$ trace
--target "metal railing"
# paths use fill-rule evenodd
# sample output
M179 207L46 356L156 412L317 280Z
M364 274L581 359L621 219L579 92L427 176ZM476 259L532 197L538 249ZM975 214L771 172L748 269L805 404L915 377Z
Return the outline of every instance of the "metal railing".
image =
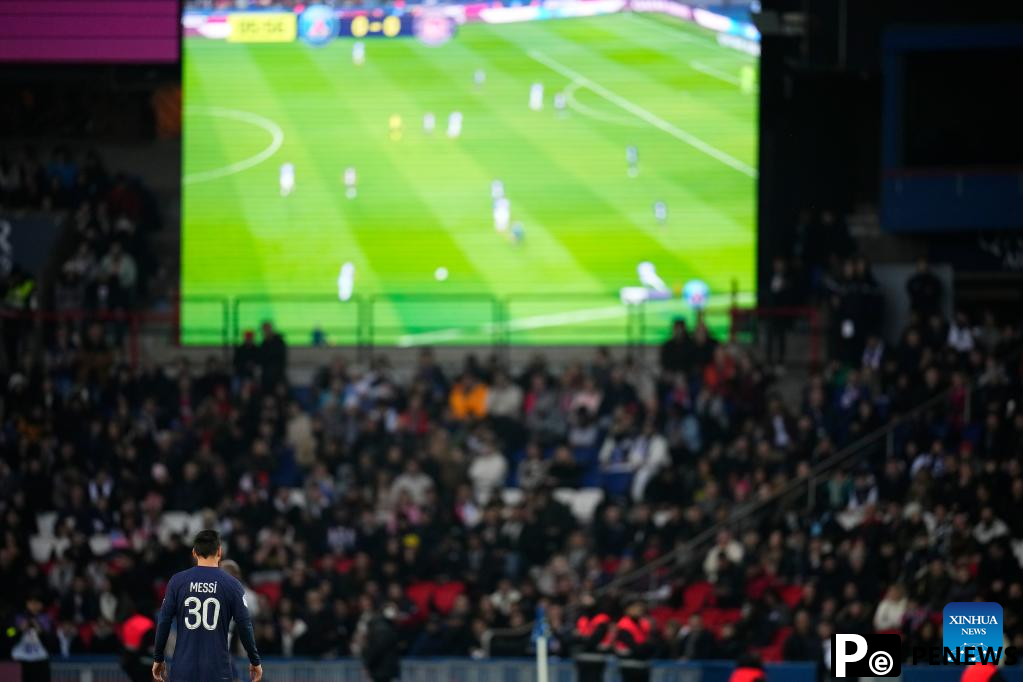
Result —
M475 293L430 294L411 292L352 297L343 302L332 296L302 294L174 297L162 311L49 311L0 309L0 320L36 323L83 323L91 321L120 325L133 340L157 327L177 343L188 346L229 348L240 343L246 331L257 331L263 322L271 321L292 346L321 344L367 349L384 346L490 346L498 348L514 345L612 345L643 349L666 338L672 320L680 317L694 323L700 315L719 337L742 342L755 341L756 331L749 321L778 315L809 320L811 335L811 359L816 358L819 332L814 308L761 309L746 307L746 298L721 296L697 312L678 299L625 304L611 292L558 292L505 294Z
M437 659L433 660L407 660L402 662L401 682L536 682L535 661L523 659ZM264 662L264 681L269 682L370 682L358 661L351 659L324 661L282 660ZM732 662L718 661L682 662L670 661L654 661L651 667L650 682L727 682L734 667ZM83 658L54 661L51 666L52 682L130 682L113 658ZM958 666L917 666L903 665L901 680L905 682L958 682L962 673ZM776 663L764 665L768 680L783 682L814 682L818 679L814 663ZM569 661L553 659L550 664L550 682L576 682L573 664ZM999 669L1007 682L1023 682L1023 670L1015 666ZM605 672L604 682L617 682L620 676L614 661ZM875 678L859 678L865 682ZM247 670L243 664L238 670Z
M536 682L536 662L531 659L494 659L440 658L436 659L408 659L401 662L401 682ZM370 682L358 660L348 658L329 661L282 659L264 661L264 679L268 682ZM653 661L650 682L726 682L734 668L734 662L717 661L683 662L675 661ZM128 682L128 678L114 659L98 657L58 660L51 664L52 682ZM769 678L791 682L814 682L817 673L812 663L786 663L766 665ZM574 682L576 678L573 661L562 659L551 659L549 663L549 679L553 682ZM617 682L620 678L617 662L611 657L605 673L605 682ZM239 661L239 671L248 670L245 662Z
M694 318L696 314L679 300L624 305L614 293L606 292L532 292L498 295L487 293L440 293L396 292L363 296L355 295L343 302L332 296L298 294L276 295L243 295L230 300L230 342L238 344L245 330L256 329L265 320L271 320L292 344L306 345L315 334L324 337L329 344L361 347L441 345L487 345L498 347L527 342L537 345L564 344L570 339L573 345L596 344L639 346L662 340L669 319L678 316ZM706 313L716 318L719 332L728 333L731 303L721 302ZM191 299L185 298L182 305L192 306ZM659 317L664 324L653 324Z

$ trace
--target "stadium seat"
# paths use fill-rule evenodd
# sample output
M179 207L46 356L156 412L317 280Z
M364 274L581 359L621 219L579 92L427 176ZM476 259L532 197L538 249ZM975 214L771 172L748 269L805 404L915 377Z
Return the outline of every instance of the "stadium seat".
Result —
M598 460L599 448L595 447L576 447L573 451L573 456L576 462L582 466L588 466L596 464Z
M781 586L778 590L779 595L782 600L790 609L794 609L801 599L803 588L798 585Z
M406 589L406 595L416 606L420 613L428 614L431 610L433 595L437 588L436 582L419 582L409 585Z
M628 495L633 476L632 472L602 472L600 477L601 483L600 487L611 497L624 497Z
M433 604L438 612L443 615L447 615L452 610L455 601L457 597L464 593L466 589L464 583L455 581L438 584L433 594Z
M691 612L699 610L715 603L714 586L708 582L695 582L685 588L683 595L683 608Z
M253 590L258 594L266 597L272 607L276 606L280 599L282 594L282 588L280 583L275 581L267 581L259 584L260 585L253 586Z
M666 623L673 618L677 619L676 610L665 606L660 606L652 609L649 614L656 624L659 629L663 629Z
M587 488L599 488L601 484L601 473L598 465L594 464L584 469L579 482L582 487Z
M767 646L753 649L754 653L756 653L764 663L770 663L781 662L783 659L782 652L783 648L783 644L772 644Z
M699 611L703 619L704 626L716 636L720 635L721 626L738 621L741 616L741 609L729 609L707 608Z
M84 623L79 626L77 632L80 639L87 648L91 643L93 637L94 629L92 623Z
M778 629L775 633L770 644L753 650L761 657L763 662L779 662L783 660L782 652L785 641L792 632L792 627L786 626Z

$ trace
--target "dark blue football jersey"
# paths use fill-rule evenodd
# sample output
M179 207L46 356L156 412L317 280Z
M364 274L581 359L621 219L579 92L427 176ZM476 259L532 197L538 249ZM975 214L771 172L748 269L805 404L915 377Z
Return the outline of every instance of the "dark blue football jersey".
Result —
M169 581L159 616L156 639L155 661L164 661L164 649L169 635L171 620L175 623L176 641L173 659L169 667L169 682L223 682L232 680L232 668L229 647L229 627L232 620L236 622L240 638L252 664L259 665L259 656L255 646L252 627L243 587L239 581L219 568L198 566L175 574Z

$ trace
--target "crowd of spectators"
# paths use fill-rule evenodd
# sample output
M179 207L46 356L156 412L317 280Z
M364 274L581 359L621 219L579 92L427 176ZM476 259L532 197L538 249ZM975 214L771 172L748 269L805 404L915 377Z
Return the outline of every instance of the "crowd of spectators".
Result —
M168 512L200 514L200 525L218 528L252 593L258 644L266 655L342 656L359 652L371 607L380 605L396 624L403 652L418 655L522 655L530 646L527 627L514 637L494 633L528 625L537 602L547 603L555 655L566 655L581 595L600 594L616 609L605 586L715 526L746 500L765 499L819 462L929 399L933 404L845 467L823 476L810 501L805 494L741 527L720 531L711 548L685 571L654 573L631 589L642 589L657 627L648 655L669 658L728 658L752 647L768 657L829 663L829 632L900 631L914 642L941 640L934 616L944 603L983 597L1004 605L1007 638L1023 646L1020 505L1023 501L1020 326L959 317L938 327L915 320L890 346L874 334L809 378L798 401L783 399L751 349L721 342L701 323L676 322L655 367L598 348L590 359L555 368L539 356L518 371L471 355L453 372L424 351L413 372L395 372L382 356L366 367L338 358L306 385L288 384L286 342L269 324L236 349L233 361L132 368L115 362L106 328L95 324L79 335L57 330L42 357L26 358L4 378L0 479L2 618L15 626L5 648L33 627L53 655L111 651L129 617L153 615L167 577L189 564L188 535L167 527ZM600 490L593 514L569 506L564 490Z
M149 236L159 225L158 213L151 194L141 182L124 174L109 172L99 154L93 149L77 155L64 146L56 146L46 160L32 146L14 150L0 150L0 211L50 213L66 227L52 249L61 262L53 279L52 300L40 301L34 274L15 262L0 282L6 310L15 313L42 308L61 314L79 314L83 311L115 313L134 309L157 277L140 278L139 271L154 272L154 258L148 243ZM12 318L5 326L5 354L9 361L21 352L18 341L26 338L17 320ZM31 296L25 294L26 281L32 284Z

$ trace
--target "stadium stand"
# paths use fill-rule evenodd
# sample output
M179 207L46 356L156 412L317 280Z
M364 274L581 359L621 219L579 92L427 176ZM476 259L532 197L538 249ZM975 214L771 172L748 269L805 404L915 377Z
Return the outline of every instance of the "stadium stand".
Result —
M799 403L782 399L755 349L717 341L702 327L677 327L662 348L657 372L599 350L590 361L557 368L539 358L518 372L470 355L456 373L444 369L424 350L414 372L397 373L382 358L365 368L338 358L306 385L288 384L286 341L267 324L261 340L238 347L231 367L212 357L205 365L133 366L115 362L116 333L109 327L54 330L40 358L25 357L6 374L0 486L4 533L0 570L6 588L0 606L7 623L34 617L60 655L116 651L160 601L165 577L187 566L187 539L200 527L217 527L256 597L256 637L266 655L340 656L359 653L372 604L388 605L404 651L417 656L522 656L530 652L528 629L536 603L548 605L553 655L569 655L581 595L603 595L613 612L640 590L655 626L649 655L655 658L733 658L752 650L764 660L822 661L822 640L832 632L899 632L914 641L941 641L936 619L944 603L981 597L1004 604L1008 641L1021 646L1023 528L1015 511L1023 500L1020 326L913 318L897 343L886 345L872 334L837 344L834 359L805 383ZM815 480L809 498L787 499L781 493L837 453L892 424L885 435ZM834 310L870 310L841 300L862 294L855 260L835 271L828 301ZM698 556L633 579L639 567L656 565L703 531L714 535ZM735 508L756 510L735 524ZM757 511L757 501L782 500Z
M755 71L763 143L746 179L757 178L758 308L740 309L733 291L729 339L701 320L674 323L654 356L641 338L624 349L538 354L525 364L469 353L448 365L427 348L409 365L394 365L356 332L358 348L324 363L327 348L302 348L324 365L308 375L273 319L257 330L224 313L223 355L142 356L130 349L155 297L170 299L158 275L175 268L152 238L162 221L143 170L113 172L93 146L132 123L135 137L177 136L182 122L178 64L169 83L70 70L59 81L15 64L0 102L0 215L43 214L64 227L45 274L2 262L0 284L0 680L13 673L7 662L32 630L49 659L84 663L75 680L150 679L155 616L171 575L190 566L190 540L201 529L216 528L243 581L268 679L361 679L371 625L395 629L395 656L417 657L439 679L490 679L475 662L531 656L537 606L546 612L555 680L569 679L571 657L624 674L637 659L712 663L657 680L700 679L761 679L761 663L785 680L786 663L829 679L831 633L895 633L916 647L942 646L942 608L947 602L994 601L1004 607L1005 644L1023 649L1023 323L1001 271L991 290L955 299L1006 308L949 310L951 297L925 258L904 284L908 312L892 335L891 310L863 241L900 267L941 240L927 231L882 240L861 224L855 239L844 215L891 183L911 197L961 196L976 178L956 170L953 191L930 172L886 167L867 150L878 148L880 94L893 80L875 52L887 30L913 16L909 6L955 7L942 25L991 8L950 3L893 3L893 15L824 12L814 4L765 2L763 67ZM301 0L185 0L180 7L195 11L299 9ZM681 141L694 136L608 90L602 98ZM404 9L416 1L325 0L354 13ZM704 64L703 75L753 96L753 80ZM976 196L953 224L973 228L980 203L1008 216L1000 203ZM806 320L814 340L818 318L826 335L822 353L793 332ZM620 49L595 32L584 37L613 59ZM501 668L501 679L533 679L533 663L519 661L519 677ZM274 672L296 661L310 666L289 678ZM907 680L958 672L919 668ZM637 17L636 24L658 32L660 20ZM1023 261L993 240L1006 263ZM173 319L173 343L190 346ZM1019 198L1019 173L1004 184ZM635 44L644 63L657 56ZM949 239L944 254L966 242Z

